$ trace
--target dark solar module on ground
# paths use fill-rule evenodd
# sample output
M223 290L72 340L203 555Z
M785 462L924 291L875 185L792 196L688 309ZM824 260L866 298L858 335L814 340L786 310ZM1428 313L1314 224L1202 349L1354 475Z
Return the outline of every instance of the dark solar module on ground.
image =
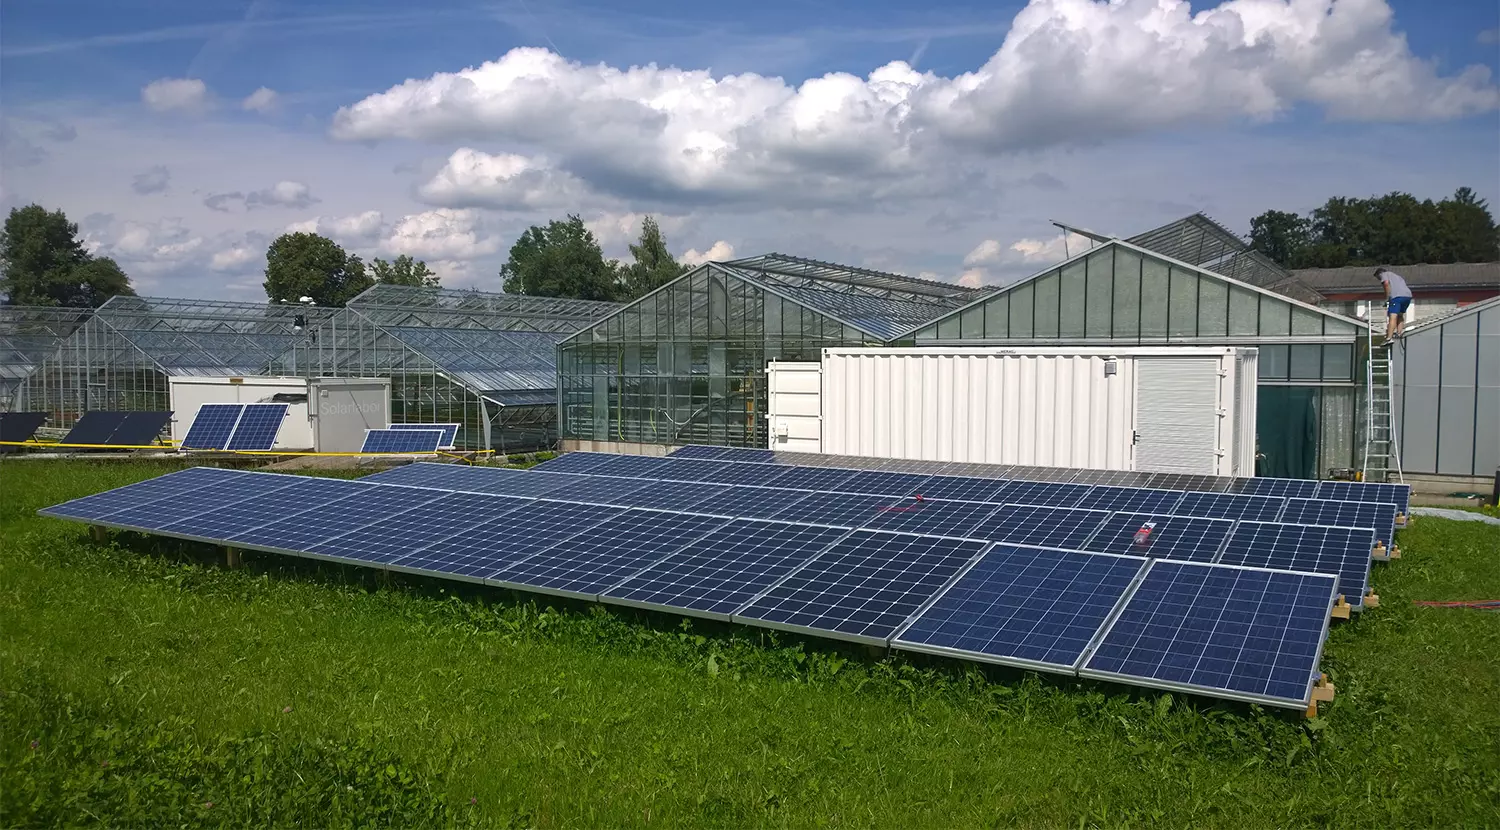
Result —
M87 411L74 425L60 443L68 445L99 445L108 444L115 430L122 424L129 413L118 411Z
M164 412L129 412L108 439L106 443L125 446L146 446L155 445L171 421L172 411Z
M461 425L456 423L434 423L432 424L394 424L389 426L390 429L400 430L411 429L440 429L443 435L439 447L443 449L454 449L457 433Z
M46 422L48 415L44 412L0 412L0 442L24 442L30 440L39 428ZM0 443L0 453L19 452L21 448Z
M441 430L412 430L370 429L366 431L364 442L361 448L361 453L435 453L441 441L442 435Z

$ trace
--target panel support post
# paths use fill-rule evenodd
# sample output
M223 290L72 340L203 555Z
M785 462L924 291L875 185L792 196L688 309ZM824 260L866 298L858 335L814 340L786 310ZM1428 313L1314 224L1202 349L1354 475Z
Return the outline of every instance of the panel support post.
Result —
M1308 718L1316 717L1318 713L1317 706L1319 702L1331 702L1334 698L1336 690L1334 684L1328 682L1326 673L1320 673L1319 679L1314 684L1306 714Z
M1344 595L1340 594L1331 611L1331 616L1336 619L1350 619L1352 607L1345 599Z
M101 544L107 542L107 528L97 525L90 525L90 531L91 537L94 542Z
M242 565L242 554L240 549L228 546L224 546L223 550L225 555L225 564L228 569L239 569Z

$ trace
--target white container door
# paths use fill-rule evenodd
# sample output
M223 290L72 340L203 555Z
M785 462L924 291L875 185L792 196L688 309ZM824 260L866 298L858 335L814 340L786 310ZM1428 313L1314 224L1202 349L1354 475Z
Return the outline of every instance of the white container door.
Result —
M786 362L772 361L767 366L768 400L767 409L769 448L774 450L818 453L822 451L821 386L822 380L822 364L811 362Z
M1137 360L1136 379L1135 469L1142 471L1215 475L1219 468L1219 412L1220 360L1214 357L1194 358L1165 358L1143 357Z

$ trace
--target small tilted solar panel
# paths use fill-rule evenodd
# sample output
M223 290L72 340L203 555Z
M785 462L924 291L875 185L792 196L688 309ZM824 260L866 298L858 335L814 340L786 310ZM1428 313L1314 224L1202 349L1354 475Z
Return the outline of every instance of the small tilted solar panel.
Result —
M180 445L181 449L225 449L239 419L245 408L244 404L207 403L200 406L185 436Z
M438 450L443 434L441 430L419 430L367 429L361 451L363 453L434 453Z
M456 423L436 423L434 424L392 424L388 428L398 430L419 429L417 430L439 429L443 433L439 449L455 449L456 435L461 425Z
M1081 676L1174 690L1200 693L1287 708L1305 709L1309 704L1333 604L1339 588L1337 577L1321 574L1294 573L1155 559L1150 562L1145 575L1081 666Z
M110 443L110 438L130 413L118 411L92 411L85 413L73 426L60 442L65 445L105 445Z
M29 441L48 418L48 414L44 412L0 412L0 442L10 442L17 443ZM0 443L0 453L17 452L22 448Z
M246 405L225 448L229 450L248 451L264 451L272 449L288 411L289 407L287 403L252 403Z
M129 447L154 446L172 419L172 411L142 411L140 412L128 412L104 443Z

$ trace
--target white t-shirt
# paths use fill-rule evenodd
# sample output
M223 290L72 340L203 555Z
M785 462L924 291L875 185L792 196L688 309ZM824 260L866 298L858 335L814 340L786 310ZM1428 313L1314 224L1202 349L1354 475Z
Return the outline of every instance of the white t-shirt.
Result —
M1393 271L1388 271L1384 272L1381 278L1382 282L1388 285L1390 289L1389 296L1393 298L1402 297L1412 297L1411 291L1404 279L1400 275Z

